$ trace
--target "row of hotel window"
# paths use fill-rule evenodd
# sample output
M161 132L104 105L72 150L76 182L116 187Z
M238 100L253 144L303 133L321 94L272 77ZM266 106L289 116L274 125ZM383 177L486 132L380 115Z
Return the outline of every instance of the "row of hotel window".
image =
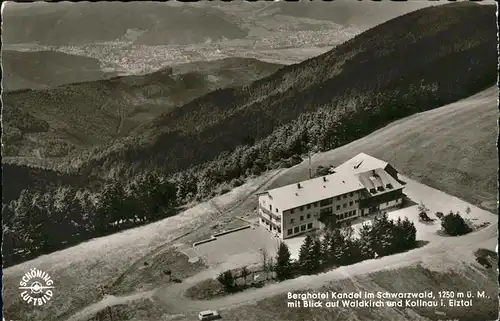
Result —
M324 206L329 205L333 203L333 198L329 198L321 201L319 203L320 206ZM299 211L303 211L304 209L304 207L306 207L306 209L310 209L311 207L311 205L315 207L319 206L318 205L318 202L317 202L310 204L306 205L306 206L300 206L299 208L295 208L299 210ZM354 193L352 191L351 193L342 195L340 196L336 196L336 200L341 200L341 198L353 197L354 195ZM291 209L290 212L292 214L294 213L295 209ZM353 202L351 200L350 204L351 206ZM340 208L339 206L336 207ZM345 208L345 203L344 206Z
M298 226L293 229L288 229L287 231L287 235L297 234L297 233L306 231L307 230L311 230L313 227L313 223L309 223L306 225Z
M311 206L316 207L318 207L318 202L314 202L314 203L303 206L293 209L290 210L290 213L293 214L297 208L299 211L303 211L305 206L306 210L311 208ZM326 199L319 202L320 206L325 206L329 205L333 203L333 198L328 198L330 199ZM339 200L342 198L353 197L354 193L352 191L351 193L342 195L343 196L337 196L336 199ZM272 205L269 205L269 210L272 211ZM275 209L276 213L280 212L278 208ZM352 200L349 205L352 206ZM337 209L340 209L340 206L337 206ZM344 204L344 209L346 206L346 204ZM356 199L356 203L358 202Z
M354 203L358 203L360 201L356 200L354 202L352 201L349 202L349 206L353 206ZM342 205L342 208L347 208L347 203L345 203ZM340 210L341 208L340 204L339 206L338 204L336 207L336 210ZM304 216L300 216L300 221L302 221L304 220ZM295 219L291 218L290 221L293 224L295 221ZM307 214L307 219L308 219L312 216L309 214ZM331 210L330 211L331 213Z
M356 201L350 201L348 205L351 206L353 206L354 203L359 203L359 200L354 200ZM342 208L346 208L347 207L347 203L344 203L342 206ZM340 204L339 206L338 204L336 207L337 210L340 210L341 208Z
M263 219L261 219L261 223L262 222L266 225L268 226L271 231L278 231L276 232L281 233L281 228L277 226L275 226L269 222Z
M355 210L351 210L351 211L343 213L337 216L339 220L343 220L344 219L353 217L357 215L357 211Z
M304 216L302 214L300 217L300 221L303 221L304 220ZM290 218L290 222L292 225L295 221L296 220L292 218L291 220ZM307 219L310 219L311 218L311 214L307 214Z
M355 216L357 215L357 211L355 210L351 210L351 211L339 214L338 216L337 214L338 219L342 220L343 219ZM290 223L293 224L295 223L295 219L291 218L293 219L290 219ZM307 219L309 219L311 218L311 214L307 214ZM300 216L300 221L302 221L304 220L304 216Z

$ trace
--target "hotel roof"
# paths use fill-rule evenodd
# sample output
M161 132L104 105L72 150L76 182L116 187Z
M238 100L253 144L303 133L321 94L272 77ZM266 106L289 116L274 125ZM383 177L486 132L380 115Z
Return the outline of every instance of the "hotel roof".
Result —
M372 196L380 195L392 191L402 188L403 186L383 169L381 168L376 169L357 174L358 179L370 194Z
M353 174L337 173L324 176L281 187L266 191L272 199L274 204L281 211L305 205L336 196L351 192L357 191L365 188L361 183L357 176Z
M383 169L387 167L388 163L371 156L364 153L360 153L337 167L335 169L336 172L354 173L355 174L364 172L376 169L381 168Z
M277 208L282 211L302 206L355 191L365 190L372 196L381 195L388 192L402 188L404 186L388 173L384 170L389 164L364 153L360 153L346 162L335 168L335 173L269 190L259 194L268 194Z

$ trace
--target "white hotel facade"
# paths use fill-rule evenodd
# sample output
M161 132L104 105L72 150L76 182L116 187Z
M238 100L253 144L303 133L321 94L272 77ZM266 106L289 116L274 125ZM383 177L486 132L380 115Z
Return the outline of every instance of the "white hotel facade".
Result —
M323 227L323 218L334 218L336 222L344 222L352 220L358 217L373 214L402 204L404 195L402 191L405 183L399 180L397 171L389 164L366 154L362 153L335 168L334 173L259 193L259 204L258 209L260 225L284 239L296 236Z

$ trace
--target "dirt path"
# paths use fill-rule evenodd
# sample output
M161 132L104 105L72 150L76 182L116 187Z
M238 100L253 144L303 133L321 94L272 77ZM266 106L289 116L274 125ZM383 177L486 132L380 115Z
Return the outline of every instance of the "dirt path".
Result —
M127 274L131 273L135 270L142 266L143 262L147 261L162 251L171 246L178 241L196 232L196 228L189 231L172 239L165 243L160 245L151 251L135 260L126 270L122 271L108 287L113 287L119 284ZM223 208L216 203L216 201L212 200L208 201L217 211L216 215L221 216L225 214L236 210L243 205L259 190L266 186L275 179L280 176L283 172L281 169L262 183L256 188L248 192L246 196L242 198L228 208Z
M109 295L102 300L98 302L88 306L78 312L69 318L68 321L73 320L87 320L93 316L100 311L104 310L105 308L114 306L127 304L134 301L138 300L142 300L146 299L151 298L154 291L147 292L143 292L137 293L127 296L117 297Z
M496 223L489 227L475 233L457 238L444 238L440 241L433 242L424 247L407 252L378 259L364 261L354 265L339 268L319 275L305 276L257 289L247 291L230 296L218 299L203 301L186 299L183 295L188 288L202 279L209 277L209 273L203 273L203 277L198 275L180 284L168 287L160 288L156 291L153 297L156 301L166 306L171 313L179 313L194 312L206 309L214 309L223 310L237 306L255 302L264 298L287 292L321 287L332 281L375 272L380 270L391 269L412 265L421 262L425 263L440 262L439 266L434 267L445 270L449 268L449 264L441 264L448 262L454 262L471 258L463 253L470 253L481 246L491 249L495 249L497 232Z
M71 317L66 321L77 321L84 320L97 312L110 306L127 304L135 300L153 299L159 304L163 305L171 314L195 312L206 309L213 309L224 310L255 302L264 298L292 291L318 288L327 284L332 281L344 279L371 273L382 270L393 269L422 263L438 270L447 270L451 267L457 267L457 262L472 260L472 256L464 253L471 254L474 250L481 247L490 249L494 249L497 243L497 225L493 224L482 230L460 237L444 238L440 241L433 242L424 247L407 252L378 259L365 261L349 266L340 268L321 274L301 277L261 288L247 291L223 298L203 301L193 300L184 297L184 292L192 285L207 278L212 277L218 273L218 268L202 272L186 280L182 283L159 288L153 291L143 292L121 297L108 297L101 301L87 307Z

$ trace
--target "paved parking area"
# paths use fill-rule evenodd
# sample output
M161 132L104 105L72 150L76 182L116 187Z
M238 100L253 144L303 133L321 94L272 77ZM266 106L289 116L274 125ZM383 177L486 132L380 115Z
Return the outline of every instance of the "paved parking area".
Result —
M218 237L213 241L195 246L194 250L203 261L209 265L213 265L226 264L232 262L239 265L249 265L261 262L262 253L260 249L265 249L270 256L275 256L277 251L277 247L279 243L279 239L261 227L254 227L238 231Z
M441 228L441 221L435 215L436 212L441 212L446 215L451 211L460 213L464 219L469 220L476 225L486 222L494 225L498 220L498 216L487 211L470 204L465 201L423 184L403 176L403 179L407 184L404 191L417 205L398 210L393 211L388 214L389 218L396 219L399 217L403 218L408 217L409 220L413 221L417 230L417 240L435 241L442 238L438 232ZM436 220L433 222L423 222L419 220L418 213L418 203L423 202L429 210L428 216ZM466 213L466 208L470 208L470 214Z

